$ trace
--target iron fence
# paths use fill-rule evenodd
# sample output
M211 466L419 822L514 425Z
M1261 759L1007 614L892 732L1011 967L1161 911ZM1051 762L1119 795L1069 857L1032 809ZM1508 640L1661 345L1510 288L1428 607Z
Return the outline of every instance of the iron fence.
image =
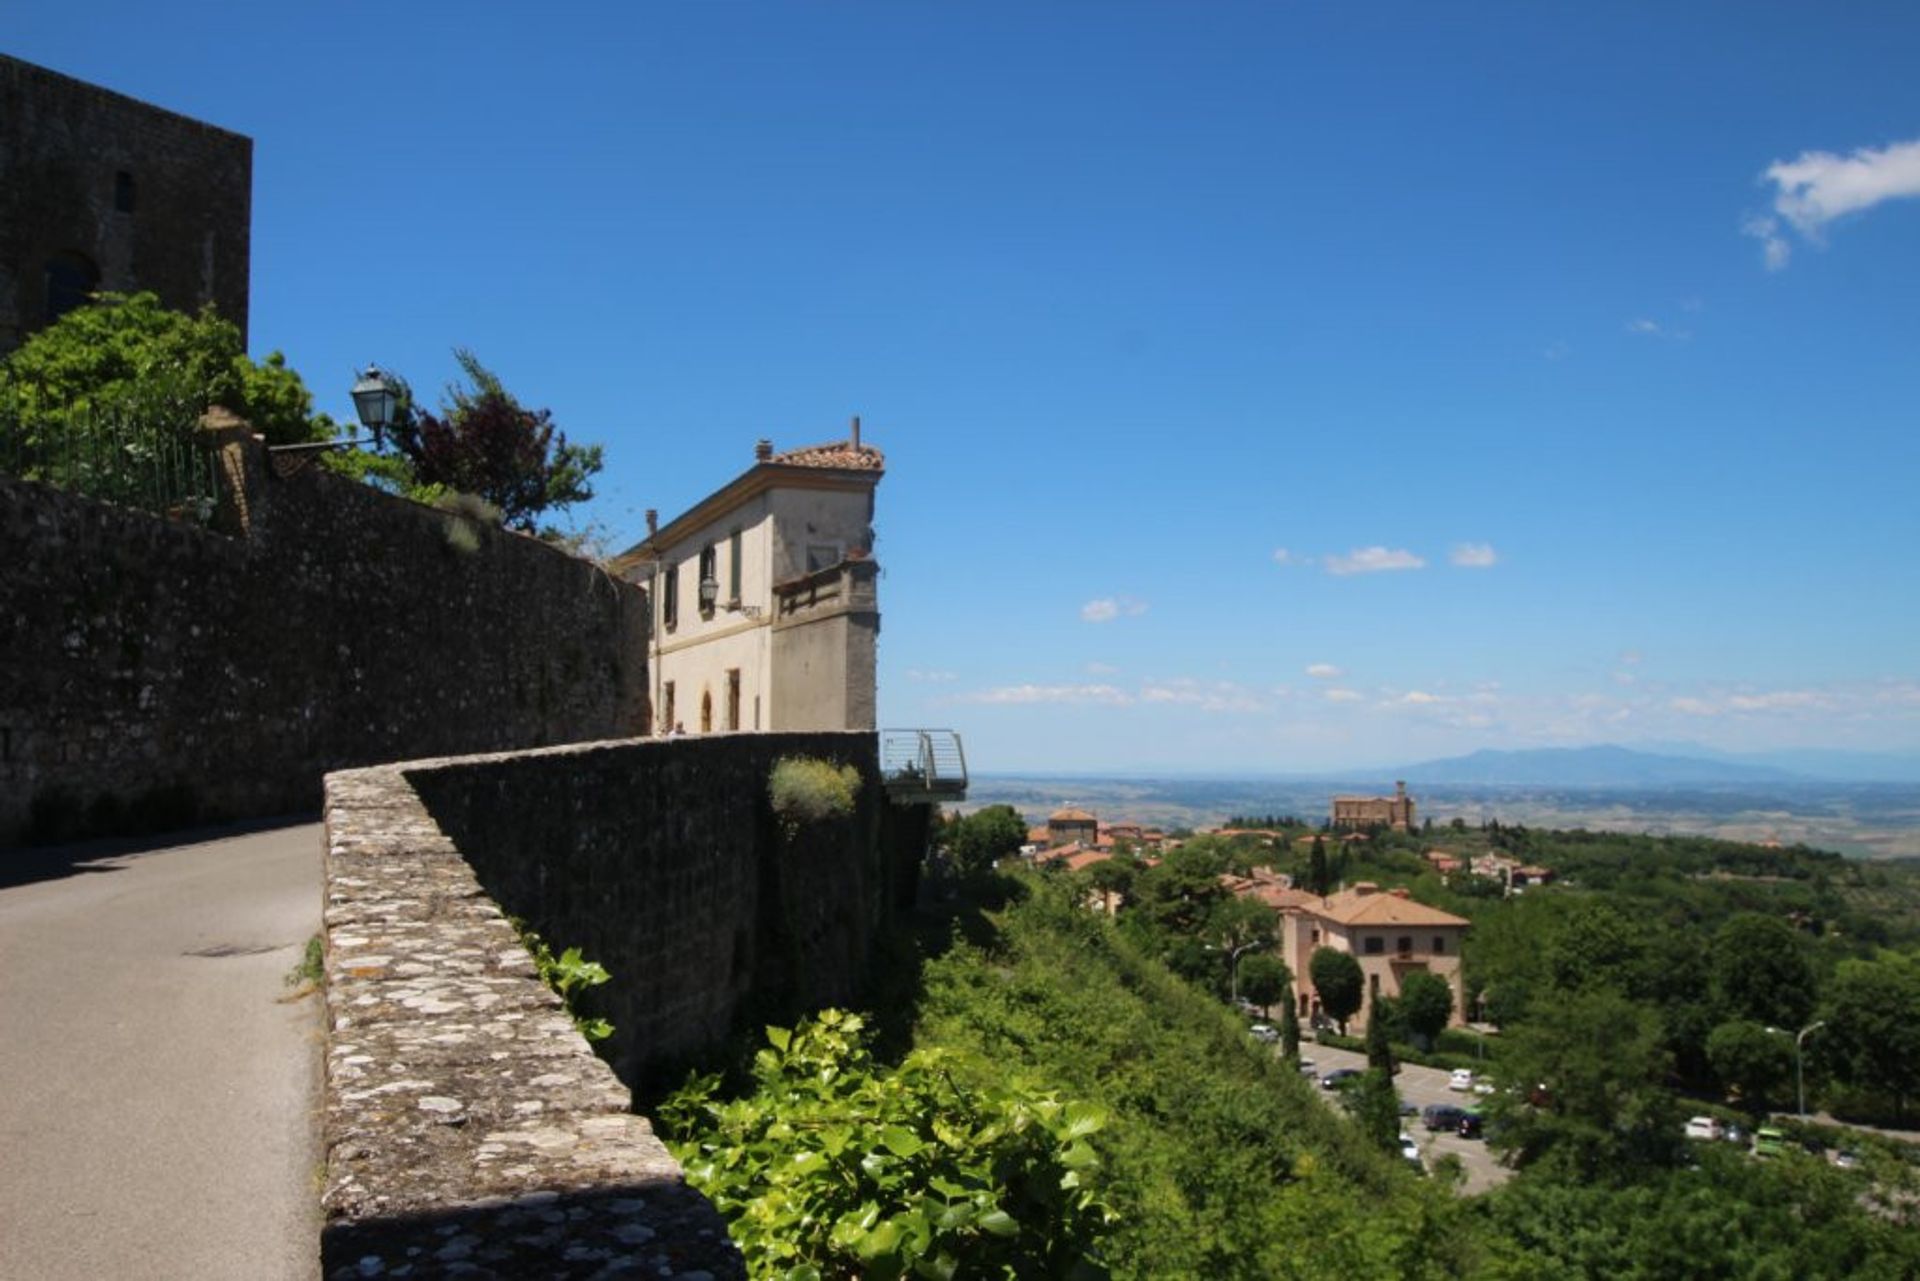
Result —
M90 497L204 525L212 517L221 487L216 456L197 441L198 414L183 410L161 414L132 414L98 411L65 413L56 418L40 418L14 413L0 414L0 472Z

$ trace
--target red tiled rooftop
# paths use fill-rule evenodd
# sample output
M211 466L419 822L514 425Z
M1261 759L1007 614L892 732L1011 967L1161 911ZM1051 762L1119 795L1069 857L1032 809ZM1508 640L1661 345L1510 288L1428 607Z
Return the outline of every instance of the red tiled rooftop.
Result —
M884 471L884 457L878 449L868 445L855 446L850 440L842 440L797 448L774 455L769 461L780 465L821 468Z

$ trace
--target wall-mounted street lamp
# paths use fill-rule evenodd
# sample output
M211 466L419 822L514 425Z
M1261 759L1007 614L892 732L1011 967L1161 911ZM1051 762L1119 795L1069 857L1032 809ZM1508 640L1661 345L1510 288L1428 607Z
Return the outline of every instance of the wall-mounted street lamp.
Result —
M711 613L715 607L719 591L719 585L716 579L710 575L701 579L698 586L699 605L703 612Z
M398 382L376 365L370 364L361 374L351 390L357 416L372 435L374 447L379 449L384 441L384 434L396 423L401 397Z
M352 448L368 442L376 449L383 448L385 435L398 421L403 386L399 379L375 365L370 364L360 374L351 391L357 415L361 423L371 434L370 442L357 435L348 438L269 446L267 451L270 456L291 455L299 456ZM280 474L289 475L306 464L297 461Z

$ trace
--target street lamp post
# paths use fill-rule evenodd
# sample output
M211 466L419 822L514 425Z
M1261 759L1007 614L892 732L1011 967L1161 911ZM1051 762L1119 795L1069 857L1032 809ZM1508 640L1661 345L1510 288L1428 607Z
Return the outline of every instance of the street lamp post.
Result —
M1825 1026L1825 1020L1812 1023L1800 1030L1795 1039L1796 1067L1796 1085L1798 1112L1799 1119L1804 1123L1806 1115L1804 1091L1804 1080L1802 1066L1802 1051L1805 1038L1813 1031Z
M1237 983L1237 968L1239 959L1243 953L1263 945L1263 941L1256 940L1228 949L1222 949L1213 945L1205 945L1207 950L1215 951L1228 950L1230 957L1230 1000L1237 1007L1238 1000Z

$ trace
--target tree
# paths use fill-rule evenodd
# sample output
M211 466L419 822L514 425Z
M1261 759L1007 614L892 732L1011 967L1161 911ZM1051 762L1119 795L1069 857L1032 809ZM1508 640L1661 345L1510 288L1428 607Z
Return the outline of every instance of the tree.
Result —
M1400 1130L1399 1101L1390 1072L1379 1068L1370 1068L1357 1080L1348 1085L1342 1100L1369 1141L1383 1151L1397 1154L1399 1150L1398 1134Z
M1746 1107L1759 1114L1769 1110L1770 1104L1791 1095L1794 1070L1793 1036L1746 1020L1729 1020L1714 1028L1706 1041L1706 1055L1715 1074L1728 1089L1737 1091Z
M978 875L990 871L999 860L1017 853L1027 837L1028 827L1023 817L1008 804L989 806L959 819L948 831L949 852L963 875Z
M1710 950L1712 989L1728 1018L1797 1029L1808 1020L1816 1000L1816 980L1798 933L1782 919L1744 912L1727 920L1714 935Z
M602 469L602 448L597 445L574 445L552 423L550 411L525 409L469 349L456 349L455 354L469 385L450 384L438 416L415 407L409 396L392 434L394 450L405 462L409 473L404 482L409 492L450 492L475 495L499 510L503 524L531 531L539 515L592 499L591 478Z
M153 293L101 294L94 303L69 311L0 362L0 434L14 434L13 450L29 476L77 450L104 457L129 434L164 434L188 440L206 409L219 404L248 421L272 445L327 439L337 431L330 417L313 414L309 391L278 351L257 363L247 357L238 328L207 307L193 315L167 310Z
M1317 895L1326 896L1331 886L1330 871L1324 841L1321 835L1315 834L1310 848L1307 878L1308 883L1307 888Z
M1389 1029L1395 1020L1389 1002L1382 1001L1377 984L1371 988L1365 1042L1369 1068L1390 1079L1395 1071Z
M1097 862L1086 868L1084 874L1089 888L1101 895L1103 904L1110 912L1126 904L1129 900L1139 868L1138 862L1129 855L1117 852L1113 857Z
M1344 1036L1347 1021L1360 1009L1365 987L1363 972L1358 960L1348 953L1329 947L1320 947L1315 950L1309 961L1309 977L1319 998L1322 1011L1336 1022Z
M1398 1007L1401 1021L1423 1048L1428 1048L1446 1027L1453 1013L1453 994L1451 986L1443 979L1429 972L1419 971L1408 975L1402 984Z
M1279 1002L1289 989L1292 978L1288 968L1279 958L1267 953L1255 953L1245 957L1240 964L1238 988L1243 997L1264 1010Z
M1504 1087L1489 1103L1500 1120L1498 1144L1513 1150L1520 1164L1542 1164L1572 1179L1629 1181L1639 1169L1671 1163L1678 1151L1680 1127L1665 1081L1669 1064L1656 1015L1613 991L1597 990L1577 993L1551 993L1536 1000L1526 1019L1505 1035L1498 1070Z
M1299 1064L1300 1028L1297 1011L1297 998L1290 988L1283 994L1280 1033L1281 1054L1291 1064Z
M1828 985L1825 1013L1828 1026L1819 1036L1825 1043L1822 1057L1855 1086L1887 1096L1896 1117L1905 1117L1909 1100L1920 1090L1920 958L1884 951L1873 958L1841 961Z

